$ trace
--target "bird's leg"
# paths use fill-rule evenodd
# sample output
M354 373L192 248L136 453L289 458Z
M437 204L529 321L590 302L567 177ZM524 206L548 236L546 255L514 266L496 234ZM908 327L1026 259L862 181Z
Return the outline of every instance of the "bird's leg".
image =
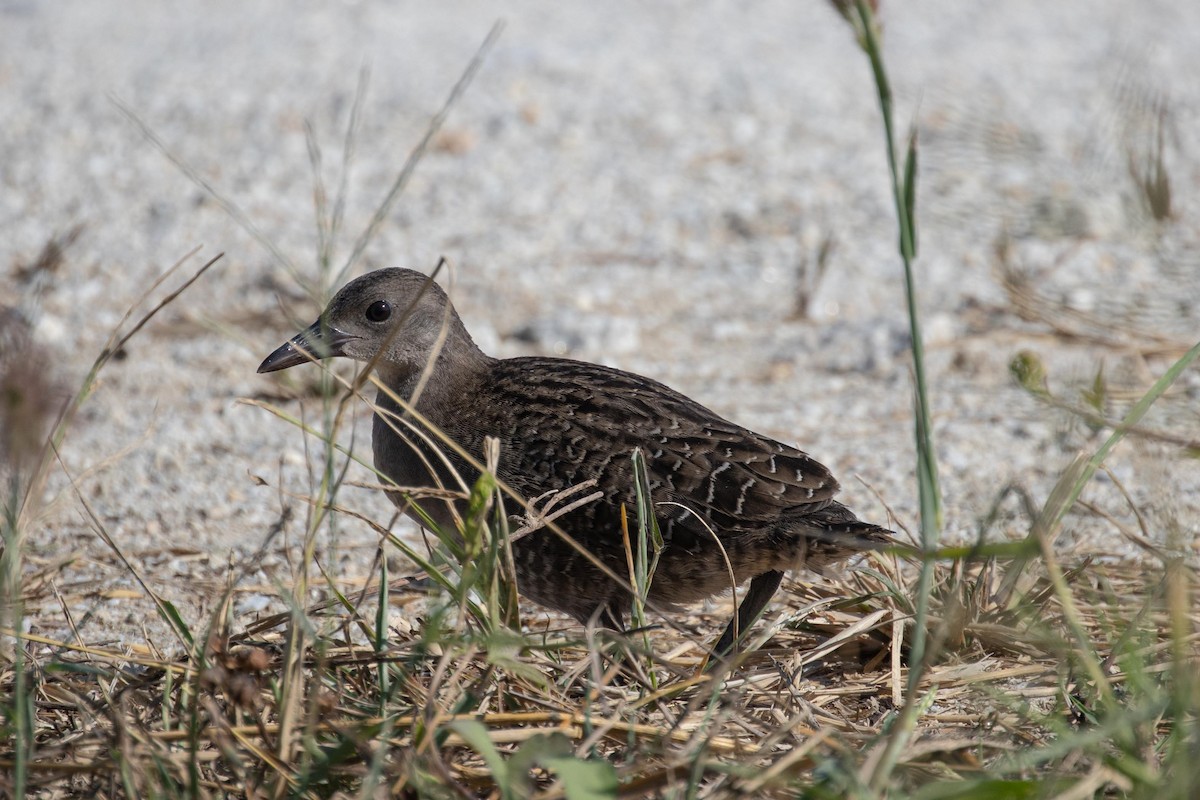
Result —
M714 648L714 654L720 657L728 656L733 650L736 642L742 639L748 629L762 612L778 588L783 578L783 572L773 570L761 574L752 579L745 595L737 611L735 619L730 622Z

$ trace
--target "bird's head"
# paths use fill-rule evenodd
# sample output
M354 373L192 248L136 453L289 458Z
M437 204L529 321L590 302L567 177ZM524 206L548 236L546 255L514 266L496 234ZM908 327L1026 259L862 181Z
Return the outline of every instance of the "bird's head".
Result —
M390 377L402 380L423 370L445 333L441 356L463 349L478 352L444 291L426 275L408 269L392 268L371 272L350 282L336 294L318 320L270 354L257 369L259 373L283 370L312 360L338 356L369 362L382 350L376 365L386 380Z

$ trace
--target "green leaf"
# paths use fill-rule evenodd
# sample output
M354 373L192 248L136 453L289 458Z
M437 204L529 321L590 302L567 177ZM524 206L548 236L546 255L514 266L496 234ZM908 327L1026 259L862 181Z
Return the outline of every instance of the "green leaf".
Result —
M562 733L555 732L547 734L540 733L533 736L522 745L508 761L508 772L514 775L518 774L526 779L535 765L545 765L551 760L559 758L570 758L572 754L572 747L570 742Z
M475 720L455 720L447 726L455 732L474 750L483 758L504 798L514 797L507 764L491 740L487 728L481 723Z
M524 637L508 628L498 627L488 633L485 640L487 662L504 670L510 674L521 677L543 688L549 688L548 676L536 665L523 660L521 656L528 643Z
M619 784L615 768L609 762L568 757L547 759L542 763L559 777L563 784L567 800L606 800L617 797Z
M615 769L608 762L584 760L574 756L571 743L563 734L555 732L550 734L539 734L528 740L507 763L510 775L526 776L536 763L554 772L562 782L567 800L603 800L616 797L619 786Z
M186 641L189 646L194 645L194 639L192 634L176 608L169 600L162 599L158 607L160 608L166 620Z
M957 780L926 784L911 795L912 800L1008 800L1024 800L1028 798L1056 796L1070 788L1072 782L1052 778L1046 781L1016 780Z

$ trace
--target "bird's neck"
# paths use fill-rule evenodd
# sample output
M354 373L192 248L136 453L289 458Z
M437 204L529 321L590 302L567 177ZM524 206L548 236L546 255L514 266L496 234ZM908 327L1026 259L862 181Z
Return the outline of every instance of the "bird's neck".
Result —
M383 360L376 367L379 377L389 390L431 420L436 420L461 403L465 394L471 393L495 361L480 350L469 337L449 336L430 365L428 357L415 364L399 365ZM400 406L392 400L388 391L381 389L378 393L378 403L399 412Z

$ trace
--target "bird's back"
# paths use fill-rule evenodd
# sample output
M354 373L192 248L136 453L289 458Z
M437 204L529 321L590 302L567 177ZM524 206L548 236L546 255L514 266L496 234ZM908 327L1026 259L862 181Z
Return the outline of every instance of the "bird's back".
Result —
M622 502L632 510L635 499L631 454L638 447L645 456L652 499L656 502L665 543L686 551L712 545L714 533L724 541L761 538L803 525L806 519L824 526L823 509L841 509L833 499L839 485L826 468L806 453L736 425L659 382L608 367L570 360L530 357L495 361L489 374L453 408L430 409L430 415L468 449L478 448L486 435L501 439L500 478L529 498L595 479L605 498L575 513L568 528L580 539L602 546L621 547L618 512ZM847 516L838 510L829 519Z

